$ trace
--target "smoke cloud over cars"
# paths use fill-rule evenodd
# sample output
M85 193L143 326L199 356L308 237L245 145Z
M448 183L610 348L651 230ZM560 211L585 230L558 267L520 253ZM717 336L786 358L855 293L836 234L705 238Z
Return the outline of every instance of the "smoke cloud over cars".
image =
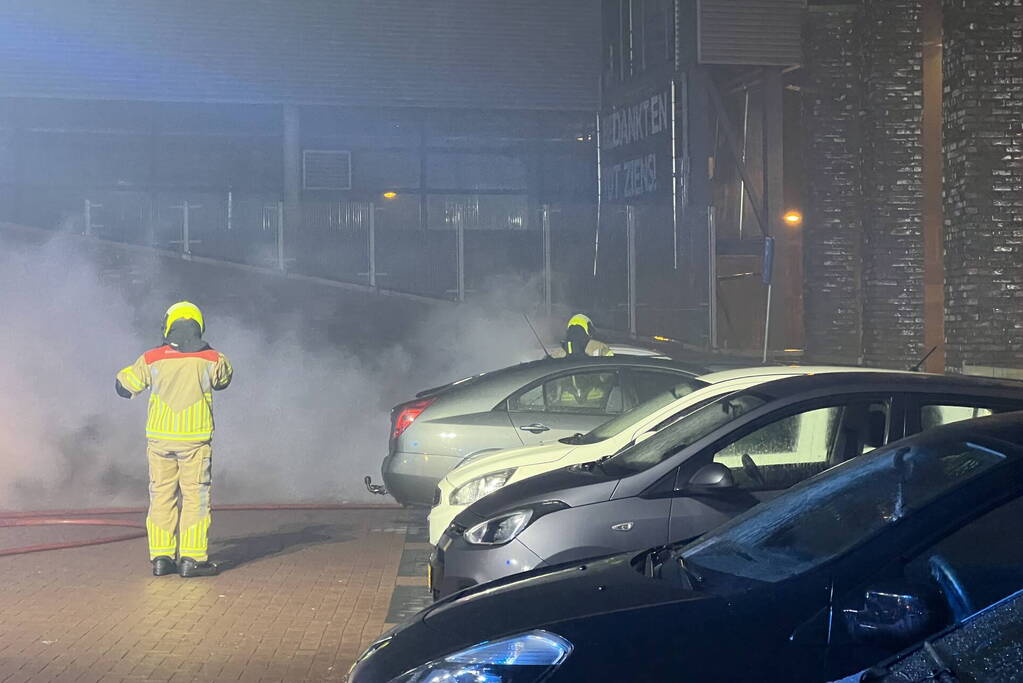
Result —
M248 291L222 272L205 291L201 280L184 289L178 283L183 270L190 279L216 266L199 266L136 252L121 254L113 265L81 238L61 234L41 244L26 244L0 235L0 308L3 312L0 352L0 509L40 509L144 504L148 498L144 432L146 396L125 402L113 393L114 373L160 342L161 315L176 300L189 297L207 313L207 340L231 359L236 379L226 391L215 395L214 503L386 500L368 495L360 484L363 474L379 477L380 462L386 451L389 407L425 388L542 355L521 314L526 301L535 300L531 281L497 282L472 305L423 304L426 310L404 324L393 325L393 305L384 296L349 313L339 290L328 290L319 298L336 302L326 312L318 298L300 306L282 306L263 291Z

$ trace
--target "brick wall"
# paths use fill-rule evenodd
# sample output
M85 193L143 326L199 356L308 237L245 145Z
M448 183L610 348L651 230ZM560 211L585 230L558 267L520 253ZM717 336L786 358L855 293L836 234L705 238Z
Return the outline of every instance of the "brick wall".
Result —
M946 345L947 366L954 371L970 365L1023 368L1023 0L944 0L944 141Z
M807 71L803 102L805 123L804 152L807 170L807 206L804 237L804 312L807 358L857 364L861 356L861 295L860 284L863 193L861 163L863 141L862 120L862 60L859 38L862 11L857 5L814 8L809 11L804 38Z
M865 138L863 168L865 206L863 232L863 355L866 365L909 368L922 357L924 329L924 253L922 211L922 112L923 104L921 0L866 0L864 6L863 43L865 96L864 119Z

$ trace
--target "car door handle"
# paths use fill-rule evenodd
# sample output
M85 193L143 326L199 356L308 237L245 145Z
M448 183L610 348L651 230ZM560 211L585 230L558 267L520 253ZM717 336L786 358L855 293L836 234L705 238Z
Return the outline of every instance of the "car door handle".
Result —
M534 424L525 425L520 427L521 430L530 432L534 434L538 434L550 430L550 427L540 423L532 423Z

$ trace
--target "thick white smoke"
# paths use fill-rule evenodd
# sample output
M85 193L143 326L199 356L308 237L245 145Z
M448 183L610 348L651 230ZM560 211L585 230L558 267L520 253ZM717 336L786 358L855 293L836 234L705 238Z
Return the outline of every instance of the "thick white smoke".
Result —
M209 342L231 358L237 374L231 388L215 395L214 500L220 503L376 500L361 488L364 473L379 477L380 462L387 448L388 408L424 388L539 356L538 346L521 316L536 290L528 280L497 282L474 305L412 304L404 300L334 295L327 289L314 299L282 307L272 293L291 284L269 278L266 288L254 288L211 266L176 262L111 245L95 249L81 238L60 235L38 246L0 237L0 509L93 507L145 503L147 478L144 441L145 398L124 401L113 392L113 373L159 342L161 313L178 298L190 298L206 309ZM363 300L323 311L333 295L338 302Z

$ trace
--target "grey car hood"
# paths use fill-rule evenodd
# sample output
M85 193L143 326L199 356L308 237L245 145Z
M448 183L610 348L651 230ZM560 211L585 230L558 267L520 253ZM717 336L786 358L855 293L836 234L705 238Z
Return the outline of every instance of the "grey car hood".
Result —
M555 500L563 502L572 507L578 507L608 500L614 491L619 479L605 473L598 465L590 469L575 465L528 478L500 489L476 502L457 516L455 522L461 525L468 526L503 512L536 503Z

